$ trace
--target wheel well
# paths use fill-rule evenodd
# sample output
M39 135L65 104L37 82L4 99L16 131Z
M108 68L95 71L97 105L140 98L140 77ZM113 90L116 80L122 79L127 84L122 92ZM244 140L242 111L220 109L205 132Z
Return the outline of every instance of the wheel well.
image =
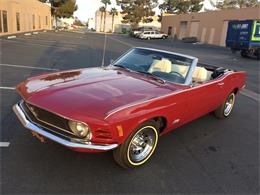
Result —
M239 89L237 88L236 87L233 91L235 94L236 95Z
M165 128L166 128L167 124L167 119L166 118L162 116L159 116L152 119L157 123L157 124L159 128L159 133L162 133Z

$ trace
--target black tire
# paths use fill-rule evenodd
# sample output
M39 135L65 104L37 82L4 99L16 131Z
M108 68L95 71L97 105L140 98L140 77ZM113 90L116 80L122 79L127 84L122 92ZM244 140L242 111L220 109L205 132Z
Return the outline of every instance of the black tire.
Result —
M159 136L157 124L152 120L151 120L144 123L135 130L130 135L126 140L124 140L126 141L113 151L113 156L115 161L122 167L127 169L132 168L138 167L142 165L148 160L150 159L156 148L158 142L158 138ZM134 161L131 155L135 156L135 154L137 156L141 154L140 151L136 151L135 150L133 154L131 150L131 146L136 147L140 147L142 146L137 146L136 142L133 142L137 137L141 133L143 137L144 135L147 140L144 140L143 138L143 144L146 144L144 149L143 147L143 152L148 151L147 156L146 156L142 159L139 161ZM154 135L154 139L152 139L144 133L146 131ZM147 141L148 139L150 143L154 144L151 147ZM150 151L146 149L147 145L149 145L148 148L149 146ZM134 153L136 152L138 153L136 154ZM141 157L143 157L142 154Z
M260 60L260 50L259 48L256 52L257 61L258 60Z
M248 57L248 53L247 50L241 50L240 55L245 58Z
M230 93L226 100L214 111L214 114L217 118L222 119L227 118L231 113L233 109L235 102L235 93L233 92L231 93ZM231 106L228 110L228 105Z

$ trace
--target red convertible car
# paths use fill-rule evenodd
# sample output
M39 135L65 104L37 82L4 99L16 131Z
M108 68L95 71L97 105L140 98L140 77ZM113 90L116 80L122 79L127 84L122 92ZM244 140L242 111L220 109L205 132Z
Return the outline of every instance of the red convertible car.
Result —
M225 68L212 66L198 63L198 59L194 57L160 50L145 48L132 48L109 66L96 68L89 68L45 74L30 78L19 84L16 89L23 99L12 108L24 126L32 131L33 135L42 140L51 140L74 150L82 152L96 152L113 150L114 159L121 166L126 168L137 167L145 163L153 154L158 142L159 136L163 135L184 124L213 111L217 118L225 118L229 116L233 108L236 96L241 88L245 87L245 72L230 70Z

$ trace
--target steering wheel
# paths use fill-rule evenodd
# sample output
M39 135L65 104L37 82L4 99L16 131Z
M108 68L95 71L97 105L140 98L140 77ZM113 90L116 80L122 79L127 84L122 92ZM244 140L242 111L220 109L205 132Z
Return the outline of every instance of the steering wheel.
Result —
M180 73L175 71L171 71L170 74L175 74L175 75L184 79L186 78L181 74Z

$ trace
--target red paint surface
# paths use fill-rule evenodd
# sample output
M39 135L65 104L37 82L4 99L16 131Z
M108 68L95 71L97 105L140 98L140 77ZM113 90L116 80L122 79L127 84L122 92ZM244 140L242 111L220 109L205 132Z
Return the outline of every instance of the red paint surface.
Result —
M143 75L125 70L112 68L93 68L89 69L84 69L54 73L30 78L17 86L17 90L24 99L30 103L49 111L69 119L86 122L92 130L93 136L91 141L94 143L122 143L132 131L145 121L158 116L164 117L167 121L167 125L162 134L164 134L188 122L206 114L216 109L234 89L241 89L245 82L245 72L231 72L219 78L198 86L193 87L168 83L162 84L148 76ZM98 130L105 130L111 134L112 139L103 139L97 138ZM125 134L119 138L116 126L121 125ZM178 124L172 124L175 119L181 120ZM217 84L221 82L225 82L222 87Z

